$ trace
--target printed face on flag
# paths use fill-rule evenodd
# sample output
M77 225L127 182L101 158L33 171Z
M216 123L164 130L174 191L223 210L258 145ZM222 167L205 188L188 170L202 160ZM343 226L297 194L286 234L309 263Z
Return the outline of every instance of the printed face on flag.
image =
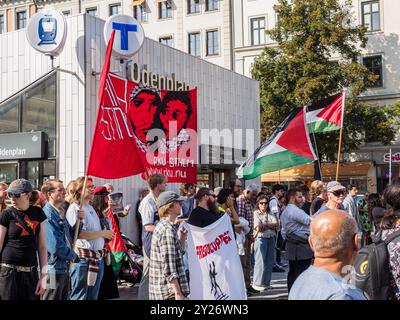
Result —
M131 101L129 108L128 115L131 122L132 128L136 136L141 142L146 143L148 131L152 129L154 125L154 121L157 110L159 110L161 106L161 101L159 96L157 92L149 89L143 89L136 92L132 92Z

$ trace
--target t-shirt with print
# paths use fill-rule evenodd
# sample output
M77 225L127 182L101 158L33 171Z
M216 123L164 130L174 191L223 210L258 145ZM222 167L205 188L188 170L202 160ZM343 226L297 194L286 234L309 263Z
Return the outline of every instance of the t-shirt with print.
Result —
M26 211L21 211L14 208L10 208L0 213L0 225L4 226L7 230L6 236L4 242L3 249L0 255L0 262L20 266L31 267L37 265L37 254L36 243L38 243L40 230L40 223L46 220L46 216L42 209L31 205ZM26 230L22 224L16 220L15 214L18 214L26 223L27 227L30 227L36 238L36 240L31 236L28 230Z

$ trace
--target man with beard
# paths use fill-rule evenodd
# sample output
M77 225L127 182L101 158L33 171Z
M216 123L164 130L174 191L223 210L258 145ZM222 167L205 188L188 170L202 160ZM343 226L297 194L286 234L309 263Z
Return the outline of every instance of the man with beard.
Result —
M204 188L200 188L196 195L196 197L199 202L197 207L191 213L187 222L192 225L202 228L207 226L213 223L222 217L223 213L219 213L216 201L216 196L212 190L208 188L202 187Z

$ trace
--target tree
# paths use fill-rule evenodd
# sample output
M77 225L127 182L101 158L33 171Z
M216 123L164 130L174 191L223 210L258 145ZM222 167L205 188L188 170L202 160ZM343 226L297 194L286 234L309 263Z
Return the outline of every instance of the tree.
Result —
M268 137L289 112L296 107L307 105L339 92L344 87L348 88L346 100L342 146L344 152L355 152L363 141L378 141L387 146L395 139L396 130L394 125L398 109L391 107L374 107L359 101L358 96L378 78L358 62L361 52L367 42L366 27L356 25L351 13L351 1L347 0L344 4L336 0L279 0L274 9L279 17L275 28L266 32L277 45L273 47L265 47L261 55L255 59L252 72L253 78L260 81L261 107L261 139ZM315 134L320 160L336 161L339 131Z

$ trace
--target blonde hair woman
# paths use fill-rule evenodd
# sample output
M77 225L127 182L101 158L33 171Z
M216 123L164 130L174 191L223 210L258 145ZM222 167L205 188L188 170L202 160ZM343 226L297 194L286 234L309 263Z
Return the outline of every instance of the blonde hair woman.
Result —
M9 207L7 206L6 202L7 194L6 189L7 191L8 185L6 183L2 182L0 182L0 212L1 212Z

